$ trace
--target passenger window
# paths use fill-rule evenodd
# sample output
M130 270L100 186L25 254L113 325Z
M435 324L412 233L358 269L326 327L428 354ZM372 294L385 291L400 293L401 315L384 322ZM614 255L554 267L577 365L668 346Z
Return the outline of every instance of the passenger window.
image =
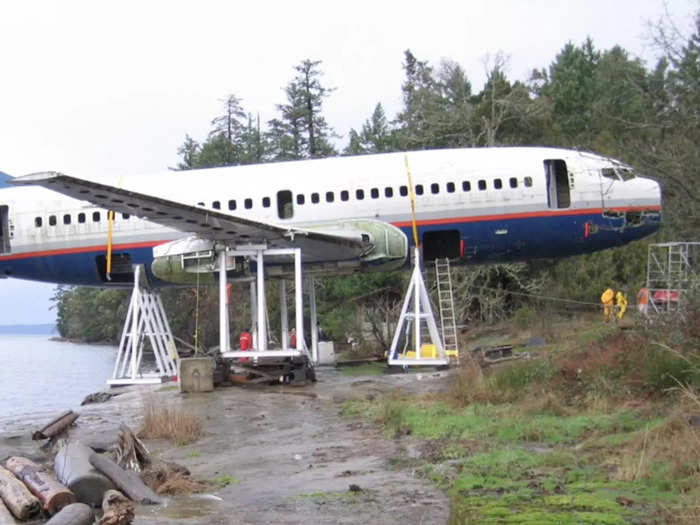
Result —
M399 191L400 195L404 197L408 195L408 187L404 185L402 185L401 187L400 185Z
M356 199L359 200L363 200L364 198L364 191L361 189L357 189L356 192Z
M93 222L100 222L101 218L100 212L99 211L95 211L92 216L93 220Z
M312 203L316 204L320 202L319 194L314 192L314 193L311 194L311 199Z
M371 192L371 196L373 199L377 199L379 196L379 190L376 188L372 188L370 194Z
M212 208L218 210L219 210L221 206L220 205L220 201L216 201L212 202Z
M304 194L297 194L296 199L298 205L303 205L305 202L305 198Z
M232 211L235 210L236 210L236 200L229 200L228 203L228 209Z
M486 190L487 184L486 186L486 181L482 179L478 181L478 189L481 191Z
M393 188L391 187L385 187L385 197L389 198L393 197Z
M293 217L293 201L292 192L289 190L282 190L277 192L277 205L278 217L282 219L288 219ZM269 198L265 197L268 199L268 207L269 205ZM264 206L264 199L263 204Z
M128 220L130 218L130 214L126 213L122 213L122 216L124 220Z
M342 190L340 194L340 197L342 201L348 201L349 199L349 192L346 190Z
M86 222L86 217L85 213L82 213L82 212L78 214L78 223L80 223L82 224Z
M34 223L35 221L35 227L40 228L42 225L43 224L42 217L36 217Z
M446 189L448 193L454 193L455 191L455 184L452 182L448 182L446 185Z
M468 192L471 190L471 186L470 181L463 181L462 184L462 189L464 192Z
M326 202L330 203L334 202L334 193L331 191L327 192L326 193Z
M69 214L65 214L63 217L63 224L66 225L70 225L71 223L71 215Z
M55 215L51 215L50 217L49 215L49 225L51 226L55 226L57 222L56 216Z
M524 178L524 185L527 187L532 187L533 183L532 178L528 176Z
M245 209L251 209L253 206L253 202L251 198L246 198L244 201L244 205Z
M271 203L270 198L268 197L263 197L262 202L263 207L265 208L269 208Z
M494 188L497 189L502 189L502 181L500 178L496 178L493 182L494 184Z
M419 184L415 186L415 191L416 195L422 195L424 191L423 190L423 186L420 184Z
M431 186L431 193L434 194L438 194L439 192L439 184L437 183L432 183Z
M509 180L510 187L513 188L517 188L518 185L517 178L513 177L512 176Z

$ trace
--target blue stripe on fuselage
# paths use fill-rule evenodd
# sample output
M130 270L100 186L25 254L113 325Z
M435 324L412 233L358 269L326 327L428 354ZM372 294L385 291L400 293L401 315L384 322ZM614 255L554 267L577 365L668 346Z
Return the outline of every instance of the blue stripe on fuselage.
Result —
M568 215L465 222L419 226L420 239L427 232L450 230L458 230L465 247L465 257L461 262L471 264L494 262L505 262L538 258L558 257L591 252L622 245L649 235L658 230L660 223L659 218L648 218L640 225L623 227L624 219L607 219L598 214ZM0 260L0 274L25 279L66 284L97 286L130 286L124 283L119 284L103 282L97 268L96 257L105 255L104 249L100 251ZM151 275L152 247L121 250L120 253L129 253L132 264L144 264L151 279L156 285L163 284ZM402 230L412 244L411 226L401 226ZM585 223L590 224L589 235L585 236Z

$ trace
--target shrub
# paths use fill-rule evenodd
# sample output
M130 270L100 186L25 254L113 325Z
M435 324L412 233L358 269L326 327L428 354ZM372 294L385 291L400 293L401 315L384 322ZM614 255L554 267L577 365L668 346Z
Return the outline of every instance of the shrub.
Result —
M178 445L186 445L196 441L202 436L202 425L200 419L194 414L180 407L168 407L157 401L154 396L149 396L143 399L143 420L138 433L140 437L155 439L167 439Z

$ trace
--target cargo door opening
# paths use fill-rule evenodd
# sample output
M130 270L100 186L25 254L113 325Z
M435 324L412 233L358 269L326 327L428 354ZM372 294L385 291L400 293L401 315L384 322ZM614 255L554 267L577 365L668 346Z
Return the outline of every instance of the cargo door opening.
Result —
M546 160L544 162L547 185L548 206L551 208L568 208L570 205L570 193L568 171L565 161L560 159Z
M134 283L134 272L131 260L130 254L126 253L112 253L110 280L107 277L107 260L106 255L98 255L96 258L96 264L99 276L102 282L107 283Z
M460 255L461 238L458 230L442 230L440 231L425 232L423 236L423 257L425 261L429 261L441 258L458 259Z
M6 253L10 253L10 238L9 215L9 206L5 205L0 205L0 254Z

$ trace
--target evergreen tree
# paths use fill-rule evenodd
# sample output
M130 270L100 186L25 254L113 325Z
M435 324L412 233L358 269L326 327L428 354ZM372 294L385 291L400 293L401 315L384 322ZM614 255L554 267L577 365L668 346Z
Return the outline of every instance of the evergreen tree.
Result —
M353 129L350 130L349 143L344 152L351 155L388 152L395 150L394 141L381 103L377 103L371 117L364 122L362 130L359 134Z
M286 104L276 105L282 117L268 122L269 129L266 135L271 160L281 160L324 157L337 154L329 139L335 136L333 129L327 123L322 114L323 101L335 89L325 87L320 83L321 72L319 68L321 61L313 61L306 59L294 68L297 74L285 88Z

